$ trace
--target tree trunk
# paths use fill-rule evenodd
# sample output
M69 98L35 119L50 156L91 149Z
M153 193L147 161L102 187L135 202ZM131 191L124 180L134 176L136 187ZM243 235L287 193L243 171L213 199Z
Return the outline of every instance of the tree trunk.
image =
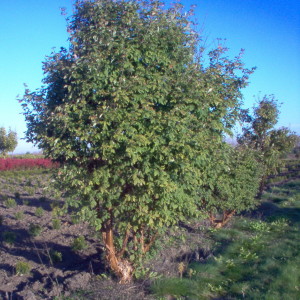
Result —
M233 210L231 211L226 211L223 213L223 217L222 220L216 220L215 217L211 214L210 216L210 220L213 227L219 229L217 228L221 228L227 224L231 219L235 213L237 211Z
M109 225L107 229L102 232L103 241L105 245L106 257L107 262L112 271L113 271L120 280L119 282L122 283L126 283L131 282L132 278L133 268L129 261L125 260L118 256L115 250L114 243L113 232Z

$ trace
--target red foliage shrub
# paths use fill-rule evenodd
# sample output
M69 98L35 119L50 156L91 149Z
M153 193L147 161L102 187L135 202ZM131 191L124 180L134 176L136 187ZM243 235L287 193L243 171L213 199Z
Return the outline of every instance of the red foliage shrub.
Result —
M3 171L17 169L24 169L45 168L50 168L57 167L57 164L52 162L51 160L43 158L26 158L22 159L16 158L0 158L0 171Z

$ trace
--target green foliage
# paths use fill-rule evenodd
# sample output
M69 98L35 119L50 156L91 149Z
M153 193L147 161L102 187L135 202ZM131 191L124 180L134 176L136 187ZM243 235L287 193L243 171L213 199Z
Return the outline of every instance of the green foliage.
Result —
M260 189L261 193L266 181L267 176L277 174L279 169L284 166L284 161L281 159L294 148L298 139L296 135L291 132L288 128L284 128L274 129L274 127L277 123L279 114L278 104L276 100L273 96L269 97L265 96L262 100L259 101L257 106L253 108L253 116L249 115L248 112L244 115L244 120L246 124L243 128L243 134L238 137L238 143L245 148L257 151L257 160L264 168L264 173L262 177Z
M233 212L239 213L253 208L259 203L255 197L257 194L262 171L262 170L255 158L255 153L250 150L246 150L239 148L234 148L225 143L211 156L210 163L207 167L205 184L199 189L199 209L212 217L218 214L223 214L223 218L227 215Z
M10 198L8 198L8 199L4 201L4 205L8 208L13 208L17 206L17 204L15 200L16 199Z
M95 1L76 1L74 14L68 28L71 47L52 54L44 64L44 88L33 92L27 89L21 101L28 127L27 140L36 143L47 157L62 164L56 178L59 185L70 194L67 206L75 208L81 217L103 233L107 254L121 253L123 257L136 257L133 252L146 252L154 242L156 236L168 227L189 216L198 214L198 188L204 187L210 157L222 142L223 135L230 132L239 115L239 107L241 103L241 89L247 85L248 76L253 71L244 68L240 55L231 61L225 54L227 49L220 46L208 53L209 64L204 65L199 35L193 30L192 13L184 13L182 5L177 4L165 10L162 2L151 0L147 1L97 0ZM108 260L115 262L116 257Z
M15 266L15 270L17 275L26 275L30 273L31 269L31 267L29 263L21 261L19 261Z
M36 207L35 214L37 217L42 217L43 216L45 211L44 210L42 207L38 207L37 209Z
M14 244L16 240L16 236L17 237L15 233L11 231L4 231L2 234L3 241L9 244Z
M51 263L55 264L54 263L62 262L62 253L58 251L51 249L49 253L51 262Z
M19 211L14 214L16 215L14 215L16 220L20 220L24 218L24 213L21 211Z
M29 200L23 199L22 201L23 205L29 205Z
M158 296L166 296L181 297L191 299L298 299L300 284L300 273L299 266L300 258L299 251L300 241L299 237L300 207L300 180L296 180L271 190L264 198L271 202L273 208L272 215L264 220L256 220L246 217L238 218L233 224L231 229L210 230L210 237L214 242L215 246L212 250L212 254L203 262L195 261L187 267L192 270L192 277L187 273L183 279L177 278L161 278L154 283L153 290ZM292 196L295 200L292 206L286 206L284 201L279 203L273 202L275 195L285 195L286 202Z
M71 247L73 251L79 251L83 250L87 248L87 246L84 236L79 236L79 237L74 239L72 243Z
M17 141L17 134L9 129L8 133L4 127L0 127L0 154L4 155L4 156L9 152L13 152L16 147L18 142Z
M52 219L52 228L56 230L59 230L61 227L61 223L60 219Z
M42 227L38 224L30 223L29 228L29 233L32 237L33 235L34 237L39 235L42 231Z

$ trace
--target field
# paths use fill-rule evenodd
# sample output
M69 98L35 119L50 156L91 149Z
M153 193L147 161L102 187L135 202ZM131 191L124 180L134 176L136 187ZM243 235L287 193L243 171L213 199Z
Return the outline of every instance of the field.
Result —
M0 171L0 298L7 299L71 299L263 299L299 299L300 291L300 238L299 234L300 216L300 181L298 171L290 177L290 170L298 168L287 167L284 177L277 177L278 184L273 182L263 196L262 205L250 213L238 216L224 229L211 229L206 220L192 220L169 230L167 236L161 237L143 269L137 271L135 283L126 285L119 285L103 264L102 244L98 242L100 237L85 223L79 222L71 213L67 216L60 216L59 212L64 200L51 185L51 169L40 168L23 170Z

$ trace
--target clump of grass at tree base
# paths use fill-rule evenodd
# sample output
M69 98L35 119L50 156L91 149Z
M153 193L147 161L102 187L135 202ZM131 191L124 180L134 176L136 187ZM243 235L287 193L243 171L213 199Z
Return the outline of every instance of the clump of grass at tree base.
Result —
M157 280L152 287L154 292L159 296L170 295L195 299L207 299L220 297L238 299L297 299L300 291L300 271L298 267L300 263L300 254L298 250L300 246L299 233L300 211L300 179L272 190L270 194L265 195L264 198L270 195L283 197L281 202L276 204L273 215L264 220L255 220L248 218L236 218L235 223L231 229L212 230L209 237L215 242L214 257L209 259L204 263L194 262L188 267L194 271L191 278L173 278ZM289 201L290 196L294 199L292 208L285 205L285 201ZM287 194L284 199L283 194Z

